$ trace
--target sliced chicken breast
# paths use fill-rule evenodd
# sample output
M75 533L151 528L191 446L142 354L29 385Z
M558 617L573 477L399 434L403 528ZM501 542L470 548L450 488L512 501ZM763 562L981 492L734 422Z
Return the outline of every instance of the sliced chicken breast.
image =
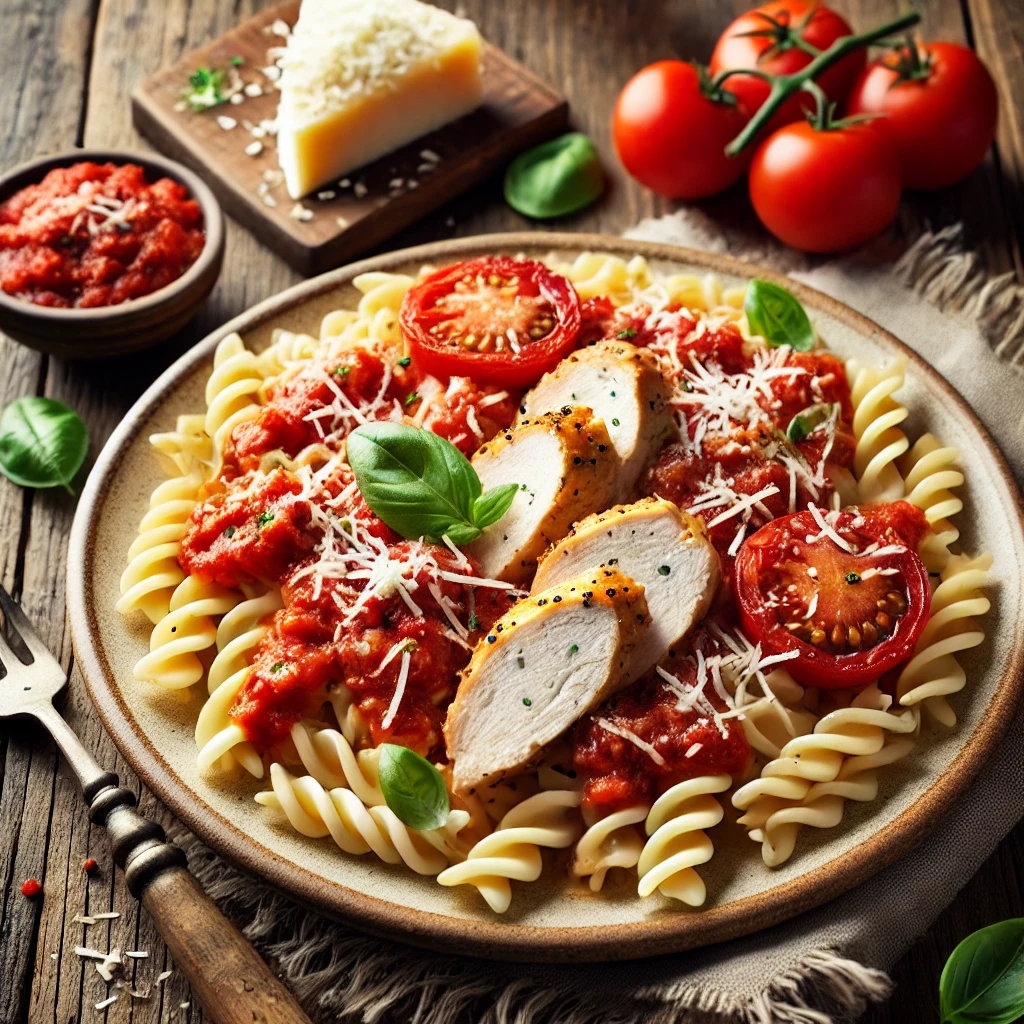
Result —
M448 712L444 731L455 790L462 792L531 764L542 748L566 731L579 717L619 688L633 651L649 627L650 619L642 588L616 569L603 567L524 599L507 612L477 646Z
M534 593L547 590L598 566L614 567L643 586L652 624L633 651L627 673L629 679L637 679L664 657L668 650L691 630L707 613L722 576L720 562L702 520L683 511L670 501L658 498L646 498L632 504L618 506L579 522L570 533L541 559L533 586Z
M507 514L465 549L480 562L484 575L514 583L528 582L535 570L537 560L547 547L564 537L574 522L611 504L620 463L603 422L593 419L589 409L568 407L563 411L524 419L479 449L471 460L485 490L511 481L521 486Z
M672 393L659 370L656 356L626 342L609 340L580 350L563 359L554 370L545 375L522 400L522 415L529 418L567 406L588 406L596 418L603 420L613 445L622 463L615 501L625 501L634 496L636 483L648 463L654 459L665 440L677 431L667 397Z

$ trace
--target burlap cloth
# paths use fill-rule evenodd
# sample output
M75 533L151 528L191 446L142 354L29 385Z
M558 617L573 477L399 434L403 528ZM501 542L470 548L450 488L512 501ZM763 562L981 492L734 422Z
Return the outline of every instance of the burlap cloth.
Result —
M886 972L929 925L1024 814L1024 721L1019 716L990 764L938 830L903 859L839 899L777 927L744 939L688 953L630 962L578 966L505 964L439 955L371 938L314 914L235 871L183 831L177 835L201 881L278 969L315 1020L363 1020L448 1024L473 1021L501 1024L603 1024L688 1021L821 1022L848 1020L891 991ZM1009 275L988 281L974 255L963 251L957 228L923 236L895 263L872 264L869 254L814 266L792 253L738 234L728 235L697 212L688 211L638 225L629 236L728 253L779 268L863 312L906 342L953 382L996 438L1019 480L1024 480L1024 373L1024 299Z

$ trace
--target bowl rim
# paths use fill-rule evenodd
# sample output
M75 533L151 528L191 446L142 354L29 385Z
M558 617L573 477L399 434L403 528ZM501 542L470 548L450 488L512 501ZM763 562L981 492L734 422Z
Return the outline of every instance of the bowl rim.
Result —
M114 305L84 308L46 307L11 295L0 289L0 313L27 319L35 319L56 324L115 323L120 320L135 320L140 314L156 309L202 281L212 265L222 257L226 234L223 212L211 189L197 174L180 163L158 154L98 147L76 149L34 158L0 174L0 204L17 191L40 181L50 170L83 162L126 164L135 163L151 174L155 170L185 186L200 206L203 214L205 243L197 259L180 277L149 294Z
M179 777L148 736L136 731L121 691L111 684L112 670L98 641L98 621L87 580L96 552L94 529L128 442L155 406L173 392L181 378L212 358L217 343L231 332L247 332L371 271L395 271L412 263L464 259L488 252L589 251L636 254L748 279L758 276L788 288L802 302L887 345L945 393L988 451L1015 510L1017 532L1024 537L1024 502L1004 456L974 411L943 376L897 337L851 307L786 275L721 254L594 233L517 232L479 235L428 243L367 258L297 284L253 306L214 331L167 368L140 397L108 439L84 487L72 527L68 551L67 602L75 658L101 722L139 778L189 828L225 858L296 901L368 932L432 950L506 961L594 962L642 958L701 947L755 933L836 898L903 856L934 829L985 764L1004 735L1024 696L1024 621L1016 624L1005 673L988 702L985 715L918 799L855 848L771 889L693 914L681 911L638 924L541 926L465 917L412 908L335 883L327 889L322 877L262 845L206 803Z

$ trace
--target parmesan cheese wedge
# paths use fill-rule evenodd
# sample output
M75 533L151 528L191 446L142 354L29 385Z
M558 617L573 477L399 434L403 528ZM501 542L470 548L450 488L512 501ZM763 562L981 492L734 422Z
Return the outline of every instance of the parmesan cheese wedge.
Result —
M277 140L279 159L289 195L295 200L330 182L471 111L482 102L481 38L473 23L418 0L304 0L282 62Z

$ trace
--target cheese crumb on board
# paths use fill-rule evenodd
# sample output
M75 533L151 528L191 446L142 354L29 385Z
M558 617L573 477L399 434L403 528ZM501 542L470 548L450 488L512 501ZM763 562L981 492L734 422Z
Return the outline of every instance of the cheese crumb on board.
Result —
M482 102L481 39L474 23L417 0L304 0L281 63L278 152L289 195L295 200L471 111Z

